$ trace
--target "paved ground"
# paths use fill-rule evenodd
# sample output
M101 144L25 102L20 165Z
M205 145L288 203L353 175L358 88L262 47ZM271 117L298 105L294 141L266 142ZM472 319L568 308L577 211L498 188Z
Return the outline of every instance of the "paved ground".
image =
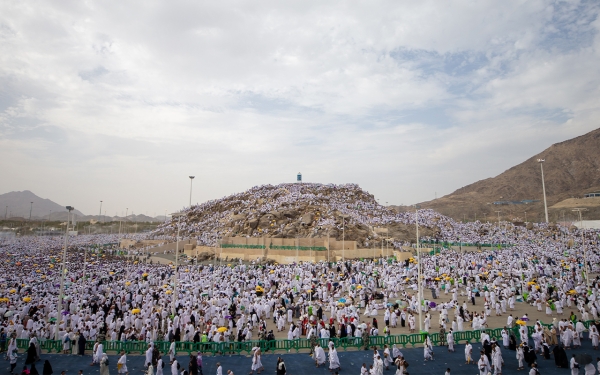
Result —
M453 375L475 375L479 373L475 365L465 365L464 360L464 345L457 345L455 353L450 353L443 347L434 348L435 360L431 362L423 362L423 348L401 350L410 365L408 369L411 375L420 374L437 374L442 375L449 366ZM327 366L316 369L309 355L305 354L266 354L262 359L265 369L265 374L274 374L277 357L281 355L286 363L288 375L304 374L323 375L329 374ZM61 370L67 370L67 374L76 374L81 369L84 374L99 374L99 366L90 367L91 356L74 356L55 354L44 354L41 361L35 365L40 373L45 359L50 360L55 375L59 375ZM249 357L241 355L232 356L204 357L204 374L216 374L216 363L221 362L224 375L229 368L237 375L249 374L251 361ZM338 353L342 367L341 374L354 374L359 375L362 363L372 364L372 351L350 351ZM502 374L520 374L525 375L529 372L517 371L517 362L514 351L502 349L505 366ZM538 362L540 373L544 375L570 374L570 370L556 368L553 359L545 360L538 355ZM142 375L144 356L128 356L128 364L129 374ZM600 355L600 351L592 350L590 341L586 339L582 348L566 351L570 359L571 354L588 353L595 358ZM116 374L117 356L110 356L110 374ZM9 363L2 358L0 365L0 374L8 374ZM186 356L178 356L179 362L187 367L189 360ZM17 370L23 369L24 355L20 355ZM480 344L474 344L473 349L474 355L478 355L481 348ZM171 374L170 367L165 364L164 375ZM396 371L391 368L383 374L393 375Z

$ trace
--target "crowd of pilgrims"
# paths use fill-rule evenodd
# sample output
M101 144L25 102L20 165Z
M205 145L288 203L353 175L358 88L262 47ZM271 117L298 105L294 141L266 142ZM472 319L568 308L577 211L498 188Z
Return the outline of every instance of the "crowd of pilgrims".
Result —
M83 354L85 342L121 341L216 342L245 341L273 339L275 331L284 331L287 339L308 338L313 344L313 358L318 366L328 361L333 372L341 366L332 342L325 348L317 347L317 338L345 337L359 339L369 349L369 337L415 332L422 323L424 331L441 333L442 343L453 351L453 332L489 328L488 319L492 314L506 316L508 329L519 320L536 327L530 338L525 328L519 329L519 337L511 337L509 329L502 345L488 340L482 358L472 358L476 363L485 362L485 374L492 368L501 368L501 346L514 348L518 358L531 365L536 352L544 356L553 350L557 364L565 365L564 349L579 345L586 335L598 347L598 329L593 325L587 330L581 321L600 320L600 278L585 275L584 254L591 275L599 272L598 232L536 223L532 229L507 223L459 223L429 210L419 210L419 225L442 228L436 240L478 243L502 243L509 246L470 252L443 249L438 253L421 255L421 261L427 298L420 303L417 294L417 259L396 262L383 259L291 264L244 264L240 263L180 266L153 264L123 256L117 249L106 249L101 253L89 251L91 245L110 243L119 240L116 235L83 235L70 238L65 277L65 290L61 311L58 306L63 239L50 237L24 237L0 241L0 339L0 345L13 354L17 339L31 339L27 357L40 355L40 341L59 338L65 353ZM415 224L415 213L397 214L368 200L353 202L371 214L359 216L357 208L342 204L344 198L328 192L329 206L348 215L353 220L383 224L400 220ZM365 370L377 375L383 367L403 368L398 347L386 348L374 354L373 368ZM513 317L510 311L521 302L547 314L554 325L550 330L524 317ZM308 199L296 184L268 204L270 211L284 200ZM188 238L197 238L199 244L210 244L216 232L210 232L209 237L195 236L195 230L188 230ZM433 359L433 346L429 340L424 347L424 359ZM93 351L97 361L102 360L102 347L99 343ZM337 221L325 218L322 225L339 225ZM256 189L248 191L261 197L260 193L274 189ZM261 359L258 348L253 355L253 363ZM170 359L176 355L174 343L169 350ZM182 227L200 225L183 220ZM324 199L313 188L314 200ZM201 205L192 207L187 213L203 209ZM423 321L419 322L418 308L422 309ZM159 231L151 235L166 235Z

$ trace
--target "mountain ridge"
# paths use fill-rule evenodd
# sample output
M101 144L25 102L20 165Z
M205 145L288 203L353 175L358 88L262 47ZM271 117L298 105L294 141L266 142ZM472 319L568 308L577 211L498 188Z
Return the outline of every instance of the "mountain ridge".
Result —
M600 190L600 128L580 136L553 144L541 152L493 177L489 177L464 186L451 193L436 199L420 203L420 207L432 209L456 219L474 219L476 214L480 217L496 216L497 211L502 211L500 215L502 220L515 220L532 219L543 222L544 216L541 170L537 159L544 159L544 177L549 211L550 221L560 220L561 213L549 208L553 205L571 197L581 197L588 192ZM523 200L537 200L527 204L494 204L494 202L519 201ZM586 214L587 218L600 217L600 211L593 209Z

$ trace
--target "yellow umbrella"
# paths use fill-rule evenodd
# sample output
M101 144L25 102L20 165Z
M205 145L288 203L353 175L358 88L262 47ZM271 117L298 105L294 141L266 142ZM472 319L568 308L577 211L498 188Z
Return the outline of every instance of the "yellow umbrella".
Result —
M54 268L54 266L55 265L51 264L50 263L49 268Z
M165 284L164 283L163 288L168 288L168 286L169 285Z
M219 327L217 330L217 331L222 333L223 332L227 331L227 327Z
M0 303L8 303L9 301L9 299L5 297L1 298L0 299Z
M36 270L36 273L41 273L41 270L37 269L39 270Z
M24 297L23 300L25 302L31 302L31 298L29 297Z
M114 272L110 271L112 272L109 272L109 275L114 275Z
M16 289L11 289L9 292L13 294L16 293Z
M433 280L437 281L441 281L442 280L438 277L437 277Z
M141 312L141 310L137 308L133 309L131 311L132 314L137 314Z
M168 290L164 293L168 294L172 294L172 291L170 290Z
M274 270L270 270L270 274L274 274L276 272Z
M517 320L515 323L518 325L526 325L526 322L522 320Z
M359 285L355 288L360 289L364 288L363 287L362 285Z
M125 283L126 286L130 286L131 284L132 283L128 281L126 282Z
M143 273L142 276L144 277L146 277L150 274L146 273Z

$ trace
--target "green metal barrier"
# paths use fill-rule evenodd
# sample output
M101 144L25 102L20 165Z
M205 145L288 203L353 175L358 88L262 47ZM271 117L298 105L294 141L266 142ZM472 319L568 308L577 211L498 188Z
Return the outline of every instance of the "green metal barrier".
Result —
M250 354L253 347L260 347L263 353L276 351L297 352L310 349L310 340L304 339L294 340L249 341L239 342L176 342L176 352L188 354L199 351L207 355L244 354ZM386 336L369 336L369 347L376 346L380 349L384 345L400 345L405 348L409 345L413 347L423 343L428 334L421 333ZM144 341L103 341L104 352L117 352L124 351L128 354L144 354L149 344ZM318 339L319 344L326 349L331 340L338 350L359 349L365 347L361 337L346 337L342 338ZM453 333L455 344L463 344L467 342L480 342L482 330L458 331ZM63 346L62 340L46 340L40 339L41 349L50 353L61 353ZM498 341L502 339L501 333L503 328L485 329L491 338ZM158 341L154 343L160 352L167 354L171 343L164 341ZM25 351L29 345L29 339L17 339L17 349ZM430 333L429 337L434 345L440 345L440 333ZM85 350L91 352L95 343L87 340ZM519 337L519 326L515 326L508 330ZM587 329L596 322L591 320L583 322ZM527 326L529 337L534 331L534 326ZM553 324L548 324L541 322L542 326L551 328Z

